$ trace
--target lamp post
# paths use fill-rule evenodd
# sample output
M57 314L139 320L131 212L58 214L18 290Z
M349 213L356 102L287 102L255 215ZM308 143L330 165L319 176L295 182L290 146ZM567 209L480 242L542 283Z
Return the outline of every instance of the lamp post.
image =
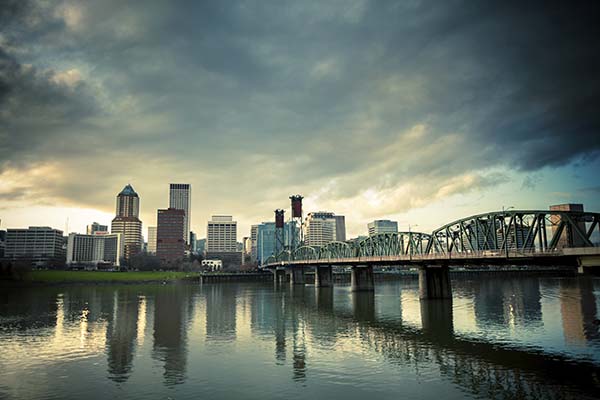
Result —
M409 260L413 261L412 260L412 258L413 242L411 229L411 224L408 224L409 232ZM413 226L418 226L418 224L414 224L416 225L412 225Z
M506 216L505 215L506 211L510 210L511 209L515 207L511 206L505 208L505 206L502 206L502 218L503 216L502 225L502 230L504 243L505 251L505 255L507 259L509 258L508 245L507 234L506 236L505 220Z

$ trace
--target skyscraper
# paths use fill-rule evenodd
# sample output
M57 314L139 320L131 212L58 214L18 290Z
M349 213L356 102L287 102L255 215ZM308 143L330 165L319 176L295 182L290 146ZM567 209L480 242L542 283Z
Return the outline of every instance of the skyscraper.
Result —
M163 263L172 263L182 258L185 254L185 242L183 238L180 234L183 228L185 217L185 210L170 208L168 209L159 209L157 217L158 224L157 228L156 255L160 258Z
M582 247L586 245L584 241L568 224L561 234L557 244L557 248L574 247ZM559 204L549 206L550 211L568 211L572 212L574 211L584 213L584 208L583 204ZM561 215L551 215L550 219L551 223L552 234L555 234L561 222ZM585 220L575 218L577 226L581 232L586 232Z
M116 209L116 217L112 220L111 229L111 233L121 233L124 246L124 256L127 261L131 256L140 252L142 248L142 223L139 219L139 197L131 185L127 184L124 188L117 196Z
M312 212L307 214L304 227L305 231L304 238L306 245L311 246L321 246L336 240L337 238L336 231L337 221L334 213L321 211L319 212Z
M170 183L169 208L184 210L185 211L183 232L183 238L187 246L190 244L190 234L191 212L191 184L180 184Z
M334 216L336 223L336 241L343 242L346 240L345 216L339 215Z

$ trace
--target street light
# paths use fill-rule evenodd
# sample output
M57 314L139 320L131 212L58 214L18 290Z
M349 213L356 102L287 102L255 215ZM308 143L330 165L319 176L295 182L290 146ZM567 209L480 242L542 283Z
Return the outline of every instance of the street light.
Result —
M502 223L502 229L503 237L505 248L505 255L507 259L509 258L508 245L507 234L506 236L505 220L506 216L505 215L506 211L507 211L514 208L513 206L508 206L510 207L505 208L505 206L502 206L502 214L503 218Z
M409 259L412 260L412 255L413 243L411 229L411 225L412 224L408 224L409 232ZM413 226L419 226L418 224L414 224Z

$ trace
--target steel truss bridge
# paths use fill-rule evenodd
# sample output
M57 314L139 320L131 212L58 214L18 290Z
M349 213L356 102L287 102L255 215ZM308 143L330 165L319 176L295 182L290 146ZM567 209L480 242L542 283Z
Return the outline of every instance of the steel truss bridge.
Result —
M600 256L600 213L545 210L511 210L478 214L449 223L428 234L421 232L404 232L377 234L358 241L332 242L322 246L302 246L292 251L285 250L267 259L262 268L301 265L362 265L455 264L484 263L494 264L543 263L581 263L581 258L592 259L595 264Z

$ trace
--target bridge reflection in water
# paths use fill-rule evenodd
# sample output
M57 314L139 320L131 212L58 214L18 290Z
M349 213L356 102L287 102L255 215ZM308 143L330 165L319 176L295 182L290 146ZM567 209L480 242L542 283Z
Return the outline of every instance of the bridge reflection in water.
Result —
M0 293L1 339L0 357L6 370L17 370L29 384L28 390L35 390L35 380L27 380L41 364L52 379L53 365L69 365L93 375L96 370L76 360L103 355L107 366L105 378L119 385L128 384L132 395L149 394L135 385L140 382L156 391L155 385L191 392L200 379L208 387L221 379L231 387L230 379L242 379L251 369L261 380L276 371L262 372L257 366L284 371L290 382L308 387L325 384L330 379L342 379L349 361L340 360L340 352L358 365L372 365L373 356L382 360L377 366L396 379L406 379L407 374L426 381L433 375L441 377L444 383L468 396L507 399L525 398L600 398L600 336L598 332L595 290L600 288L600 280L582 277L569 279L534 278L454 280L455 297L452 301L440 299L419 300L416 281L393 282L380 285L376 291L353 292L347 287L323 287L290 285L274 290L272 285L254 284L212 284L200 286L48 288ZM90 386L106 391L107 396L114 395L97 375L93 380L70 383L60 389L60 379L42 383L46 389L87 391ZM12 386L0 375L0 397ZM226 375L232 367L237 377ZM244 380L246 387L254 381Z

